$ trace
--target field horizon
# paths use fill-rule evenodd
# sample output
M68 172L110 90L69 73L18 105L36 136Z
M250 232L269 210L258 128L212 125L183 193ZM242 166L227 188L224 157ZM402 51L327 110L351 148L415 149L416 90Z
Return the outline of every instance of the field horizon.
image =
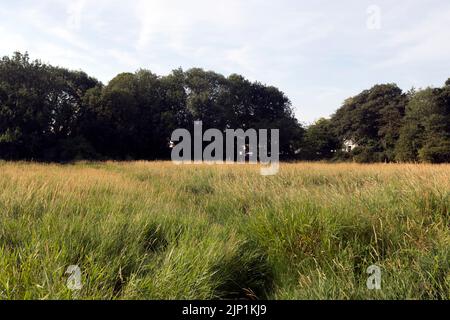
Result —
M0 299L201 299L272 299L277 300L346 299L450 299L450 165L410 164L296 163L282 163L278 175L261 177L258 165L175 165L170 162L131 161L127 162L80 162L69 164L52 164L0 161ZM367 269L374 265L381 269L381 290L369 290L367 286ZM70 266L77 266L81 272L81 288L70 289L67 271Z

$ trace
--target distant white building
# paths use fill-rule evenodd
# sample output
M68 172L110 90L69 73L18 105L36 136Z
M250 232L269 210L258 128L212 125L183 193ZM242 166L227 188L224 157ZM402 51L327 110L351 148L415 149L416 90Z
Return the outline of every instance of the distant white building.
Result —
M359 146L353 139L348 139L344 141L343 146L344 146L343 149L344 152L352 152L353 150Z

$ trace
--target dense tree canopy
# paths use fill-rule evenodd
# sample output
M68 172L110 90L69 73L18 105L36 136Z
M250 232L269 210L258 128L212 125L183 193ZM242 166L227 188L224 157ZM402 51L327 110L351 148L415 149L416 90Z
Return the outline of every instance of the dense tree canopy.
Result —
M252 82L237 74L226 77L217 73L196 68L185 71L178 69L166 76L158 76L147 70L119 74L106 85L80 71L72 71L30 60L28 54L18 54L0 59L0 159L30 159L48 161L69 161L79 159L168 159L170 155L169 140L173 131L179 128L192 130L194 121L202 121L204 129L216 128L222 131L229 129L280 129L280 150L282 159L322 160L349 160L361 162L389 161L416 162L450 162L450 79L440 88L431 88L405 93L394 84L377 85L347 100L330 119L322 119L305 128L295 118L289 98L278 89L258 82ZM349 141L355 147L351 150L342 148Z
M399 133L407 102L407 96L394 84L388 84L384 85L377 85L370 89L364 91L358 95L348 99L332 118L333 127L337 136L341 141L348 140L354 141L358 146L354 152L355 159L363 162L382 161L391 161L395 158L394 151L396 142L398 139Z
M7 159L31 159L51 161L64 161L76 159L166 159L170 157L169 140L173 131L178 128L193 129L193 121L203 121L204 128L216 128L223 131L229 128L280 129L282 155L290 158L302 140L303 129L294 116L289 99L279 90L257 82L253 83L238 75L233 75L227 78L219 74L201 69L175 70L167 76L160 77L147 70L140 70L135 73L120 73L105 86L101 83L81 72L76 72L43 64L39 61L30 61L29 56L18 53L11 58L5 56L0 63L0 157Z
M450 86L447 85L443 88L429 88L419 92L412 96L407 108L406 113L400 133L400 137L397 144L396 153L397 160L402 161L417 161L438 163L450 161Z
M49 66L36 61L30 61L28 56L17 53L11 58L5 57L0 62L0 157L14 159L25 159L60 158L67 153L66 147L70 145L69 141L76 135L84 111L82 100L86 91L98 84L96 80L89 77L83 72L75 72Z
M337 156L342 143L333 132L333 128L331 120L322 118L309 127L306 132L303 142L303 147L301 150L300 157L305 160L328 160Z

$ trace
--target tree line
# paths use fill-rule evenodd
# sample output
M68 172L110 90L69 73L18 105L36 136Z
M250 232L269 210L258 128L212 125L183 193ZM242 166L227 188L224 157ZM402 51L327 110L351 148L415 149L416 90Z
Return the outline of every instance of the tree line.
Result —
M359 162L412 162L441 163L450 162L450 78L442 88L428 88L420 90L413 89L405 93L395 84L376 85L370 89L346 100L341 108L329 119L321 119L307 129L304 140L304 157L310 160L331 159L343 160L347 159ZM355 146L351 151L343 149L342 143L350 140Z
M31 60L28 54L16 53L0 60L0 158L11 160L61 161L92 160L170 159L169 144L172 132L179 128L192 129L194 121L202 121L204 129L280 129L280 158L288 160L351 160L361 162L395 161L450 162L450 78L443 88L432 88L404 93L394 84L378 85L346 100L341 108L329 119L322 119L309 126L303 125L295 118L291 102L286 95L277 88L248 80L236 73L227 77L217 73L196 68L185 71L179 68L166 76L159 76L147 70L119 74L106 85L81 71L74 71L45 64L38 60ZM352 150L344 150L344 144L351 140L355 146Z

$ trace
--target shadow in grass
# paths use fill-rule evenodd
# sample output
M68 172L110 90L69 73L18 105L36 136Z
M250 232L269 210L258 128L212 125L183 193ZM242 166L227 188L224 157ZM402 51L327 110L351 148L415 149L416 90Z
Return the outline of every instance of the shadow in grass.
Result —
M214 194L214 190L209 184L205 183L199 183L197 184L186 185L184 188L184 191L191 194L198 196Z
M113 288L113 296L118 298L122 294L123 290L133 273L137 272L137 266L129 263L122 266L116 272L117 276L114 283Z
M30 236L28 235L24 236L19 234L19 232L15 231L2 231L4 232L0 232L0 248L4 248L12 251L17 250L25 246L29 241Z
M220 299L231 300L263 300L268 298L274 289L274 274L268 262L266 254L246 243L233 255L219 262L213 269L214 271L215 283L219 283L215 290L215 296Z
M365 272L368 266L378 263L386 259L390 254L393 248L388 234L383 233L375 235L373 226L368 223L359 225L343 227L339 232L337 239L346 246L351 246L354 252L353 263L354 273L358 275L365 275Z
M155 175L153 173L149 173L143 172L145 173L138 173L133 175L136 180L140 182L151 182L155 180Z
M152 223L146 227L144 232L140 241L142 248L145 253L150 253L155 254L163 252L169 246L169 241L167 240L165 232L160 224ZM113 289L113 293L115 297L120 296L130 277L135 273L139 271L139 266L134 261L130 263L127 263L119 268L117 272L117 277L114 284Z
M152 224L148 226L143 238L143 245L146 252L152 252L154 253L164 251L167 247L169 243L166 237L161 225L156 224Z

